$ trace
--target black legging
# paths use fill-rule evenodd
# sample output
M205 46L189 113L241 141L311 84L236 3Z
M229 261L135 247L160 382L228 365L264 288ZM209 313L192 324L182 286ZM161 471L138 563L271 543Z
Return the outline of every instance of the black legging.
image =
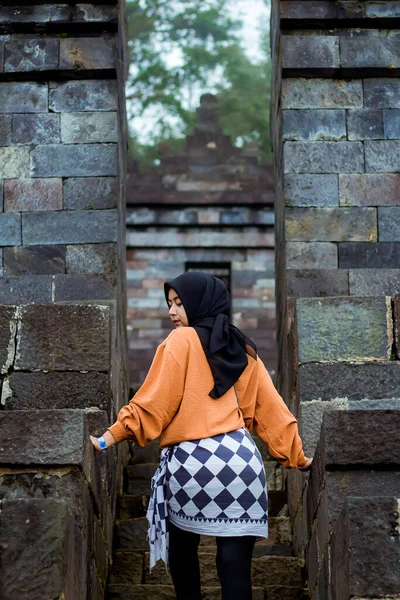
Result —
M251 600L252 596L251 579L251 561L255 540L255 536L245 536L241 537L216 537L217 548L216 567L222 590L222 600ZM198 554L198 548L200 540L200 535L182 530L169 522L169 557L170 569L177 600L201 600L200 572Z

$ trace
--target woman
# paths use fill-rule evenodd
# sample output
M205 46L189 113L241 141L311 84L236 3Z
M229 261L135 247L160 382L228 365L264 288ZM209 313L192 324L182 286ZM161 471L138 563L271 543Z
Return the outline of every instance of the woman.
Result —
M142 446L161 436L161 454L160 465L152 481L152 492L147 515L149 521L150 567L160 558L169 563L177 600L201 600L198 552L200 534L217 536L217 569L221 584L223 600L251 600L251 558L256 538L268 537L266 480L262 458L250 434L254 429L274 456L286 467L308 469L312 461L304 456L296 421L275 389L252 340L228 322L229 294L221 279L199 272L188 272L165 284L165 295L175 329L158 348L145 382L126 407L122 408L116 421L101 438L90 437L97 451L128 438Z

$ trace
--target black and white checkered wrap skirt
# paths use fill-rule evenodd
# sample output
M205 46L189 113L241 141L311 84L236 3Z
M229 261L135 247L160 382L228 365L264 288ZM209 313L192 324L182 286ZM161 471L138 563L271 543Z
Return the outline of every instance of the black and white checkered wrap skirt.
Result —
M252 535L258 537L268 537L268 507L265 471L262 458L250 434L245 428L207 438L182 442L172 447L164 448L161 453L160 464L152 480L152 491L147 514L149 525L148 533L150 548L150 570L160 558L167 564L168 558L168 525L169 521L179 528L201 534L226 537Z

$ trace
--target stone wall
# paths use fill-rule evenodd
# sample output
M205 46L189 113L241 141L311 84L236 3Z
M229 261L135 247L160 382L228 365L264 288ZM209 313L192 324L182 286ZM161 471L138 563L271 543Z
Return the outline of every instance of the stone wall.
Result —
M71 600L103 597L111 555L116 496L121 486L122 449L95 457L88 434L101 434L127 399L125 267L125 121L124 91L125 72L124 3L66 4L58 5L3 6L0 12L0 327L1 335L0 476L1 534L0 596L6 600L56 598Z
M384 598L400 590L400 579L383 568L374 586L359 556L363 546L353 527L357 503L351 496L368 498L358 504L362 515L370 505L369 521L390 519L390 506L397 502L399 463L395 458L400 423L399 354L396 337L400 286L398 218L400 203L400 157L399 98L400 40L398 2L316 2L311 0L273 2L273 32L274 94L273 111L276 176L277 277L279 370L277 382L292 411L298 416L306 453L316 456L310 477L294 472L289 473L289 506L294 525L294 542L297 553L306 555L311 599L365 597ZM396 425L391 448L374 459L368 452L371 445L376 450L386 441L388 420ZM382 541L382 556L391 549L398 556L397 540L383 539L371 547L371 555L378 557ZM373 499L381 495L393 497L392 501ZM341 510L345 510L340 528L337 523ZM347 456L339 458L339 443L336 438ZM350 562L345 563L348 549L352 548Z
M142 382L151 363L156 347L171 331L171 322L168 316L163 289L164 281L175 277L189 268L207 270L223 278L229 274L232 299L232 322L256 340L260 354L270 371L275 371L274 235L272 169L260 166L254 150L249 147L241 150L234 147L218 126L215 97L205 94L198 110L198 123L194 133L187 138L184 151L174 157L165 148L160 167L153 168L139 176L132 171L128 184L127 229L127 268L130 383L135 387Z

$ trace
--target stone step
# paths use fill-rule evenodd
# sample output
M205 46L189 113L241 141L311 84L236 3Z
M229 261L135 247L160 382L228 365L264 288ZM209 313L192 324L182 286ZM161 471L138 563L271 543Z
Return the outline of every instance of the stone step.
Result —
M133 585L111 584L107 587L106 594L106 600L176 600L176 596L172 585ZM219 587L204 587L202 590L202 600L221 600L221 593ZM253 587L253 600L264 600L264 589L261 587ZM271 600L294 600L296 596L271 596Z
M141 551L147 551L148 547L147 533L148 525L146 517L139 517L118 522L115 531L114 549L121 549ZM281 545L290 545L292 541L291 521L289 517L269 517L269 535L268 540L257 542L256 545L265 543L271 545L277 544ZM215 538L210 536L201 536L201 546L215 545Z
M149 494L125 494L118 497L117 508L117 517L118 521L122 521L127 520L133 518L145 517L149 500Z
M131 455L129 460L129 464L131 465L147 463L158 463L159 459L160 450L159 449L159 440L155 440L143 447L136 445L131 446Z

